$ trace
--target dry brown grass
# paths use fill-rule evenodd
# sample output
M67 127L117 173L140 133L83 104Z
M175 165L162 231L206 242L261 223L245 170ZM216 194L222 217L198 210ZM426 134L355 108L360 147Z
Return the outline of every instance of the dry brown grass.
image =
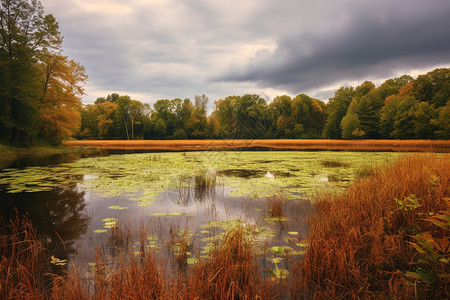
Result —
M256 257L252 250L251 243L245 239L243 226L239 226L228 232L221 245L210 254L210 259L195 266L192 271L188 279L188 283L185 295L186 299L255 299L262 296L263 288L257 265L255 261Z
M284 197L280 196L273 196L268 199L268 216L271 218L279 218L281 219L286 217L286 215L284 211L283 212L283 208L285 205L286 200Z
M26 218L11 220L10 224L5 224L0 216L0 299L39 299L47 297L52 280L51 273L50 259L46 250L38 239L35 230L30 221Z
M285 150L335 150L358 151L394 151L417 152L439 152L450 153L450 140L340 140L318 139L256 139L252 140L248 139L242 139L228 140L224 139L222 140L94 140L68 141L62 142L66 145L72 147L82 146L109 149L140 150L162 150L185 151L213 150L226 149L263 148Z
M436 275L441 274L450 275L450 267L448 262L431 259L434 254L449 258L449 232L430 222L430 216L445 212L449 218L450 176L450 156L441 157L413 155L400 160L394 166L381 170L377 170L373 176L362 179L353 185L342 195L336 199L332 196L323 196L317 203L317 212L311 221L310 245L294 276L293 294L297 296L306 293L313 294L314 298L355 299L379 298L384 299L392 298L401 299L426 298L445 299L450 295L450 280ZM416 234L429 233L432 238L430 244L439 241L443 248L439 251L430 247L422 256L412 243L417 241ZM432 280L427 283L407 271L413 272L419 268L431 274ZM434 261L425 262L428 258ZM426 257L421 262L421 256Z

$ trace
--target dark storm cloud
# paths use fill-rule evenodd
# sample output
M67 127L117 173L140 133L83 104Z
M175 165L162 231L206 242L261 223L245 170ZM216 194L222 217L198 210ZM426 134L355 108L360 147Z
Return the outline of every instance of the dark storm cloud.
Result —
M335 6L335 19L325 20L318 15L316 22L312 22L310 30L301 29L297 32L280 33L277 49L269 55L252 59L244 66L234 66L217 80L258 82L262 86L268 86L284 89L294 93L348 80L380 78L395 74L397 70L408 70L450 63L450 1L408 1L381 1L370 4L366 1L347 3L346 10ZM348 14L347 20L339 22L339 14ZM316 25L322 32L314 34ZM330 2L329 5L338 5ZM330 7L323 9L329 11Z
M338 85L359 81L388 78L400 71L429 70L436 66L450 65L449 52L450 0L376 0L317 0L313 1L295 0L216 0L95 0L41 0L46 12L53 13L60 24L64 38L64 54L84 65L89 76L86 87L87 95L83 101L89 103L112 92L129 95L143 101L151 102L161 98L183 98L205 93L214 100L231 95L250 93L264 94L272 97L287 93L294 94L305 92L321 99L327 99Z

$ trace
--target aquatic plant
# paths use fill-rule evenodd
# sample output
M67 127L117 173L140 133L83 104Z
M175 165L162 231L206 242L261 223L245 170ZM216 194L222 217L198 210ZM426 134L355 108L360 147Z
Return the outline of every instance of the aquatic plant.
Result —
M78 184L81 189L94 192L100 196L109 197L126 195L140 206L152 205L164 191L178 189L181 195L180 203L188 199L204 199L212 196L215 191L214 186L225 186L229 188L228 195L239 197L270 197L282 190L287 199L298 199L310 195L318 189L331 188L346 188L369 160L371 165L388 162L402 154L396 153L344 152L281 152L274 151L258 152L235 152L208 152L164 153L156 155L151 153L118 155L81 159L75 162L56 166L36 167L21 169L5 169L0 174L0 187L6 189L8 193L34 192L47 191L70 184L74 185ZM324 167L321 162L331 161L340 167ZM120 209L112 205L110 209Z

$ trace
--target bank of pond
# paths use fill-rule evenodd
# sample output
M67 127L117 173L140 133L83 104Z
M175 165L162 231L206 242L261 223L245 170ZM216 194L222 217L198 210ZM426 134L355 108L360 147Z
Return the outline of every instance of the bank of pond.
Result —
M397 152L267 151L192 151L180 152L109 154L28 163L20 162L4 166L0 172L1 213L3 217L0 236L0 295L2 299L29 297L46 298L82 298L216 299L295 298L440 297L449 295L449 196L450 158L448 154L409 154Z

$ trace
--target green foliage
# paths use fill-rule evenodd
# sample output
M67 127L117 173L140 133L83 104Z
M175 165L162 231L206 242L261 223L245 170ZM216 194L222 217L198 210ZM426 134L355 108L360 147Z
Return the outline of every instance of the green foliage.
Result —
M428 232L418 234L412 237L414 241L408 243L418 252L418 257L414 264L417 265L414 272L407 272L407 275L422 282L436 286L440 280L448 280L450 276L448 272L450 259L450 240L449 236L450 230L450 211L447 211L428 217L425 220L430 222L444 231L444 236L434 236Z
M419 201L414 194L412 194L408 197L406 197L402 200L395 198L394 199L397 204L399 210L410 211L420 207Z
M340 87L335 93L334 97L330 98L327 107L328 111L328 115L324 130L324 136L327 138L338 139L342 138L342 134L341 123L347 112L347 110L351 102L354 95L354 87Z

